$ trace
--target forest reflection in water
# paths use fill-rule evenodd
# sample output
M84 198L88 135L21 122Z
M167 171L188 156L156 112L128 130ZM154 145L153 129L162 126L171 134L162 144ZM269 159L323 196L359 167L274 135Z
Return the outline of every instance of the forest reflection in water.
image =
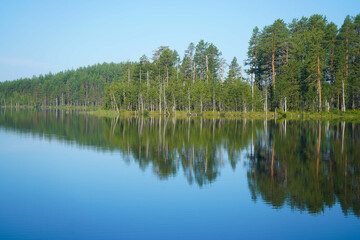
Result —
M360 124L354 122L301 120L286 121L237 119L236 120L193 118L100 118L74 112L54 111L2 111L0 115L0 127L6 131L29 134L50 140L55 139L77 146L88 147L102 151L119 151L125 161L133 161L142 169L150 168L162 180L183 172L188 182L202 186L216 181L224 167L234 168L245 166L251 198L255 201L260 199L275 208L287 206L299 211L306 211L312 214L323 212L325 208L340 204L344 215L352 214L360 218L360 182L359 178L360 160Z

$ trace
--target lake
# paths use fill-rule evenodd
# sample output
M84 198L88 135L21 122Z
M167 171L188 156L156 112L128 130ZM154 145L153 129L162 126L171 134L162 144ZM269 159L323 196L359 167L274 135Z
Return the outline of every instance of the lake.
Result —
M56 111L21 111L1 109L0 118L0 239L240 239L288 239L354 239L360 237L360 124L354 121L274 120L187 118L100 118L74 112Z

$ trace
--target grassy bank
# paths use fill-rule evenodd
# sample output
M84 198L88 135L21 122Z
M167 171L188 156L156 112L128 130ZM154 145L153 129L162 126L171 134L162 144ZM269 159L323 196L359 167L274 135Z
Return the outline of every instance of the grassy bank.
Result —
M145 110L144 112L138 111L132 111L122 110L118 112L111 110L105 110L98 106L74 106L70 105L60 106L43 106L23 105L18 106L6 106L6 109L29 109L52 110L80 111L83 113L101 117L132 116L150 116L154 117L159 116L184 117L188 117L221 118L266 118L273 119L271 118L282 119L347 119L360 120L360 110L349 110L345 112L335 109L329 111L315 112L307 112L289 111L285 112L278 109L274 112L257 112L241 112L213 111L193 112L189 113L185 111L161 111L149 111ZM1 108L5 108L3 105Z
M108 110L104 110L100 109L95 111L88 111L89 114L98 116L103 117L126 116L150 116L154 117L159 116L165 116L163 115L174 117L185 117L192 116L190 117L219 118L266 118L266 117L270 119L274 118L279 119L355 119L360 120L360 110L352 110L344 112L339 111L307 112L285 112L277 110L276 112L268 112L266 115L265 112L233 112L205 111L201 113L193 112L190 114L184 111L166 112L161 112L161 115L159 111L144 111L144 113L137 111L126 111L124 110L119 112Z
M351 110L344 112L341 111L336 109L334 109L330 111L314 112L285 112L278 110L276 116L277 118L282 119L280 118L289 119L360 119L360 110Z

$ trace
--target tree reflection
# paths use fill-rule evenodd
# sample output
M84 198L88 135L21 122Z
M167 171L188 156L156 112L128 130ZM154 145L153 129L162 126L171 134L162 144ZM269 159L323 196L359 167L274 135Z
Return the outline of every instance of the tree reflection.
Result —
M359 124L340 122L293 121L287 123L285 121L278 123L270 122L269 134L260 134L254 145L254 156L249 156L250 162L248 170L248 176L249 188L255 201L259 196L266 202L277 208L286 204L292 208L313 213L323 212L325 207L332 207L338 200L345 215L350 213L360 216L359 208L360 204L359 173L360 139L359 132ZM269 147L264 143L269 142Z
M67 144L90 148L102 151L119 151L125 161L134 162L142 169L151 169L159 179L166 179L182 173L189 183L201 186L214 182L221 173L223 167L227 165L234 169L242 162L246 167L249 188L253 201L260 199L276 208L287 206L302 211L306 211L314 214L323 212L325 208L329 208L339 202L345 215L354 214L360 218L360 186L359 178L360 160L360 127L359 123L333 121L275 121L239 119L235 120L191 118L99 118L73 112L55 111L2 111L0 115L0 127L8 131L14 131L44 138L61 140Z
M241 150L248 148L247 144L251 136L251 132L245 126L242 120L227 121L218 119L196 119L186 118L182 119L158 118L130 118L115 120L117 126L114 129L114 119L104 119L104 139L116 145L121 150L132 156L134 160L143 169L151 165L154 171L161 179L165 179L176 174L182 168L185 176L190 183L196 182L200 186L214 181L219 174L224 164L224 152L227 152L228 160L234 170L240 159Z

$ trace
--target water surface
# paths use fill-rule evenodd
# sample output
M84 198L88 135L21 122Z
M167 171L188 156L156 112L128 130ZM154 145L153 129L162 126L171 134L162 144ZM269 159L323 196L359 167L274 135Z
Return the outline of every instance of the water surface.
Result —
M73 112L55 111L0 111L0 239L142 239L146 238L169 239L217 239L262 238L323 239L356 238L360 236L360 124L355 122L335 121L273 121L242 119L235 120L188 118L99 118Z

